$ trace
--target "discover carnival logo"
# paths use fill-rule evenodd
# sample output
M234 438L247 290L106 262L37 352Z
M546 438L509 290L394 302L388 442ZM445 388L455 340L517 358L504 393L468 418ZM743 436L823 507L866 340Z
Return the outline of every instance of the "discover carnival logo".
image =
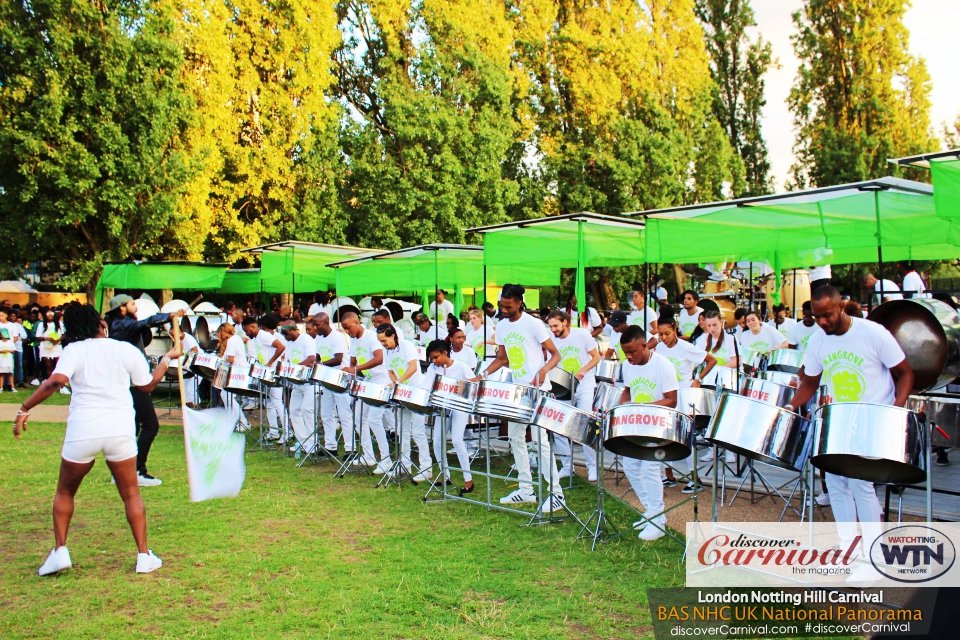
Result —
M779 567L803 567L807 569L821 567L828 571L834 568L851 566L857 557L861 537L857 536L846 549L820 549L802 546L801 541L786 538L780 539L750 536L742 533L735 537L725 534L719 534L706 539L700 546L696 556L702 566L722 565L760 568L769 564Z
M870 559L875 569L886 577L899 582L917 583L935 580L949 571L956 560L956 548L948 536L936 529L923 525L907 525L888 530L876 539L871 546Z

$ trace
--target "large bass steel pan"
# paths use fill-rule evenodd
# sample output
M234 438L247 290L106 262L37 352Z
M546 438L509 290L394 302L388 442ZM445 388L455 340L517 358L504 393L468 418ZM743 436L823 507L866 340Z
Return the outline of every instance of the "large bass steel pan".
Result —
M795 349L784 348L772 351L769 355L767 365L767 371L776 371L795 374L799 373L805 356L805 352Z
M925 480L925 454L923 428L917 415L906 409L890 406L862 403L833 403L820 408L817 413L817 438L811 464L827 473L878 483L914 484Z
M922 390L941 389L960 375L960 315L946 303L935 299L917 298L904 300L895 300L884 303L876 308L868 315L868 319L884 326L890 331L904 352L915 377L914 388Z
M558 435L566 437L575 442L587 446L592 445L598 433L598 423L593 415L553 398L544 397L538 407L532 424L541 427Z
M783 385L771 381L755 378L747 378L742 381L740 395L768 404L782 408L786 406L798 390L794 387Z
M551 382L551 390L555 397L562 400L567 400L573 397L576 390L577 380L574 374L558 367L556 367L547 374Z
M960 398L953 396L930 395L913 395L909 397L905 408L918 414L930 424L940 428L931 428L931 443L933 447L955 448L960 440Z
M708 441L718 446L756 461L795 471L802 469L808 455L811 432L811 422L797 414L767 403L726 392L721 398L709 429Z
M222 317L218 315L211 315L207 316L198 316L194 332L194 335L202 349L212 349L216 347L219 341L218 332L219 327L224 321Z
M636 459L656 461L674 461L687 458L692 450L693 431L689 417L677 410L657 405L643 404L626 404L612 409L608 416L604 434L604 447L615 454Z
M690 388L682 388L677 391L677 402L676 409L681 412L692 417L697 430L706 428L715 412L718 401L718 395L713 388Z

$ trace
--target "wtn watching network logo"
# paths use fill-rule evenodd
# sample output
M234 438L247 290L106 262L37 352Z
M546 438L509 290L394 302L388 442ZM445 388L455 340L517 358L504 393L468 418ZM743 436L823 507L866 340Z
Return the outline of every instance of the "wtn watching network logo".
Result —
M875 569L886 577L899 582L919 583L934 580L948 572L956 560L956 548L948 536L933 528L921 525L900 526L886 531L873 542L869 556Z

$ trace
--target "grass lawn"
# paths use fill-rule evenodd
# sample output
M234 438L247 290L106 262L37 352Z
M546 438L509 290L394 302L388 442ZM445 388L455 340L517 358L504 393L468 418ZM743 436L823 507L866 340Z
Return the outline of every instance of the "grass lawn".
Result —
M13 391L13 392L5 390L0 394L0 403L6 404L19 405L33 394L37 388L28 384L25 389ZM66 394L56 393L43 403L47 405L61 405L65 406L69 404L71 396Z
M163 486L144 489L151 548L164 560L164 567L150 575L134 574L136 551L104 462L100 458L79 492L69 542L75 568L58 576L39 578L35 573L53 545L50 511L57 476L63 424L32 424L22 441L0 437L0 485L4 490L0 545L0 627L3 637L173 637L504 638L619 638L652 637L645 588L683 586L680 546L666 539L644 544L632 536L590 552L586 543L572 543L578 528L573 524L520 528L523 518L461 503L423 504L424 484L376 490L370 475L334 479L331 463L296 469L293 461L265 451L247 454L247 481L239 499L190 504L184 466L182 433L177 427L162 427L150 456L150 471L165 480ZM568 502L578 511L589 512L592 488L568 491ZM626 526L632 518L624 508L608 500L615 522ZM496 482L495 497L513 489Z

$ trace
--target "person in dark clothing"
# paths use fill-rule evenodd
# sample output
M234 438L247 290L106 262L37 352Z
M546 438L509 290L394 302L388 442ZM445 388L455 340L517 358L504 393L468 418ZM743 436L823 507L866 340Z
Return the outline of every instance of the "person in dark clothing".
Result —
M139 321L136 316L137 307L135 299L122 293L110 299L106 316L110 339L127 342L142 352L152 339L152 329L187 314L185 309L180 309L172 313L160 313ZM138 481L140 486L156 486L163 482L159 479L155 478L148 473L146 463L152 443L160 429L151 394L134 387L130 389L133 400L138 437L137 444L138 449L137 460Z

